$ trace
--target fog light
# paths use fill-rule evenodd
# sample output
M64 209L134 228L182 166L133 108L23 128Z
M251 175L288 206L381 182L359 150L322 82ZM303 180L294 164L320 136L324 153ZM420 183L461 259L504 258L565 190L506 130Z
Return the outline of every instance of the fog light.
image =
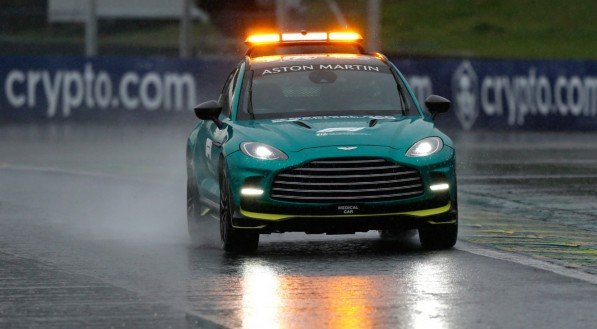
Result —
M430 186L430 190L435 191L441 191L448 190L449 188L449 184L445 183L441 183L437 184L434 184Z
M261 189L255 188L242 188L241 190L241 194L247 196L259 196L263 194L265 192Z

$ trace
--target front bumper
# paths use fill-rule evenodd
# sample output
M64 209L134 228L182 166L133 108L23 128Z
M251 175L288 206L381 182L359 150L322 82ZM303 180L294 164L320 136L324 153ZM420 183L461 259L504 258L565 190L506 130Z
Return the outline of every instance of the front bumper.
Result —
M362 146L348 154L334 146L330 147L308 149L288 154L288 160L268 161L253 159L237 151L227 157L228 168L235 209L233 225L238 228L249 228L275 232L294 231L314 232L323 231L364 231L375 229L397 228L398 226L415 227L423 223L452 223L457 220L456 179L454 164L454 150L446 146L439 152L431 156L422 158L411 158L404 156L405 150L401 150L377 146ZM402 165L418 169L425 188L422 194L406 199L375 202L313 203L290 202L273 199L269 196L270 188L277 174L290 168L299 167L318 158L353 157L380 157ZM262 189L266 192L260 196L241 196L241 189L248 186ZM431 191L428 187L437 182L447 182L450 186L450 190L438 192Z
M437 212L437 214L423 216L407 214L366 215L348 216L338 215L340 216L294 216L276 220L269 220L257 219L246 217L233 219L233 226L237 228L256 230L261 233L304 232L310 234L319 234L323 233L332 234L351 234L357 232L365 232L371 230L393 230L397 229L402 230L415 229L425 225L441 225L456 224L458 220L458 216L457 209L450 204L441 208L428 210Z

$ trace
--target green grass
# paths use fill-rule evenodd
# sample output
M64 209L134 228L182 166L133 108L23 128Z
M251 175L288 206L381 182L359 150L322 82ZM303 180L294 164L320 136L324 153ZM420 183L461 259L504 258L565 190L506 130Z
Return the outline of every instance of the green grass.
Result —
M133 50L154 49L179 49L179 22L171 22L160 22L156 24L147 23L137 28L128 27L123 29L112 28L99 33L99 46L101 51L102 47L114 46ZM8 34L0 33L0 43L4 41L23 44L50 45L58 46L63 44L78 45L83 49L84 42L84 26L80 24L57 24L45 27L26 29ZM243 46L241 41L226 38L211 24L194 23L192 29L192 47L196 53L200 48L202 53L228 53L237 51L237 48Z
M390 1L385 0L383 12L383 47L386 52L423 55L497 57L516 58L578 58L597 59L597 0L575 0L571 1L551 0L520 0L510 1L488 0L412 0Z
M564 58L597 59L597 0L575 0L571 1L551 0L382 0L382 50L387 53L394 54L433 56L463 56L513 58ZM353 28L366 32L367 0L336 0ZM305 0L310 9L307 20L310 26L317 28L335 28L339 27L324 1L317 0Z
M164 24L160 26L138 30L108 34L103 35L100 39L100 43L107 45L117 45L122 46L129 45L137 47L172 48L177 49L179 46L179 26L177 22L168 24ZM213 25L194 23L191 34L193 39L191 41L192 46L195 50L201 49L203 53L218 53L234 51L239 45L236 41L225 38Z

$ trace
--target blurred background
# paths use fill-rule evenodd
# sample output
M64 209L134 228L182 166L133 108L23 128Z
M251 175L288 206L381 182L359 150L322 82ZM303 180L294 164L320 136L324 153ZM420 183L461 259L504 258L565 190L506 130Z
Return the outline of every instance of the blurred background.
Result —
M0 15L0 54L85 55L85 21L96 19L98 55L130 55L179 56L183 45L191 56L210 54L242 54L244 35L253 29L322 30L351 28L366 34L376 49L392 55L444 56L506 58L597 59L597 25L593 22L597 3L590 0L579 0L568 2L553 0L505 0L313 0L126 0L3 0ZM182 39L180 34L188 34L188 41ZM94 10L89 10L89 4L97 6Z

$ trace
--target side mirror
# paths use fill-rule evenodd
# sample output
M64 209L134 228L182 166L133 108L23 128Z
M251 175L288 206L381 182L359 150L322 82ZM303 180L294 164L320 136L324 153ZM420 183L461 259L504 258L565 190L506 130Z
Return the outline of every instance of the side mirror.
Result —
M223 128L223 124L221 120L219 120L219 116L222 110L222 107L217 101L212 100L205 102L198 105L194 108L195 115L202 120L212 120L220 130Z
M450 108L451 106L451 102L447 99L443 97L436 95L429 95L425 100L425 104L428 109L431 113L433 119L438 114L447 112Z

